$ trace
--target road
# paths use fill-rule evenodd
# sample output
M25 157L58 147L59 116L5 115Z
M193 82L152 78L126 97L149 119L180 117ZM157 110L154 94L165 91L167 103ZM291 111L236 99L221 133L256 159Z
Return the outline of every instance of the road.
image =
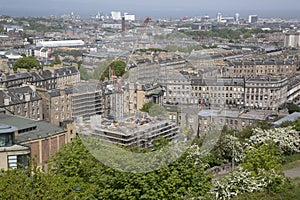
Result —
M284 170L284 174L288 177L293 178L300 177L300 166L298 167L287 170Z

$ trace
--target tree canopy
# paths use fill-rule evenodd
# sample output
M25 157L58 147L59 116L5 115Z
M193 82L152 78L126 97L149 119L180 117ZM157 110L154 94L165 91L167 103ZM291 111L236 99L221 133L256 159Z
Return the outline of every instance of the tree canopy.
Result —
M125 73L126 69L126 63L122 61L113 61L113 62L108 65L110 66L107 66L105 70L101 75L100 80L104 80L105 78L109 78L113 75L110 73L114 73L115 76L119 77L123 75ZM113 72L109 70L111 70L112 68Z
M40 69L41 67L40 63L37 60L37 59L32 56L28 56L30 57L23 57L19 59L13 63L13 70L15 71L19 68L27 69L29 72L29 70L34 68L36 69Z

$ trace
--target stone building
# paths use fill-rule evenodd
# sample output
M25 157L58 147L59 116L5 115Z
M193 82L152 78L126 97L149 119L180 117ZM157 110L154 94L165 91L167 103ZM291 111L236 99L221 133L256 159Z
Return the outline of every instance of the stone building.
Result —
M28 81L28 83L33 85L37 87L38 88L43 88L47 90L49 90L56 89L57 87L56 82L57 82L55 74L53 73L49 70L44 70L40 71L34 71L30 73L32 77L32 80Z
M0 91L0 107L4 109L5 109L5 113L13 114L31 119L40 120L44 119L43 118L42 99L40 96L36 91L35 87L31 86L21 86L17 87L13 87L1 90Z
M275 77L263 76L265 77L251 77L245 80L245 107L248 108L265 109L278 110L287 100L288 78L279 76Z
M245 83L244 78L230 78L226 77L220 78L199 78L195 77L191 79L191 96L196 102L200 104L204 107L210 107L208 106L217 107L239 107L244 106L244 87Z
M69 86L73 86L77 83L80 82L80 73L76 67L72 66L64 66L66 67L61 67L54 70L54 72L53 72L56 77L57 80L56 85L57 83L57 88L63 88Z
M300 61L284 60L286 61L280 60L265 60L267 61L259 60L254 60L256 61L248 60L240 60L236 61L228 61L227 72L227 76L232 77L253 77L271 75L280 75L291 76L295 74L298 69L300 65Z
M38 89L38 92L42 98L43 118L45 121L58 125L62 122L66 120L72 120L72 99L73 89L71 88L66 88L64 89L51 89L53 90Z
M201 110L198 114L199 120L198 118L199 127L198 132L198 136L201 136L206 134L210 129L211 128L216 128L220 130L225 126L226 126L231 129L237 130L241 130L245 128L247 126L251 126L254 122L259 121L265 121L267 118L268 114L265 112L254 111L236 110L229 110L221 109L217 110L213 109L214 110Z
M192 98L191 94L192 92L191 85L191 81L189 77L184 75L180 73L172 73L174 74L165 75L167 76L162 75L159 77L158 82L160 84L165 88L165 91L163 99L163 103L166 104L190 104L198 103Z

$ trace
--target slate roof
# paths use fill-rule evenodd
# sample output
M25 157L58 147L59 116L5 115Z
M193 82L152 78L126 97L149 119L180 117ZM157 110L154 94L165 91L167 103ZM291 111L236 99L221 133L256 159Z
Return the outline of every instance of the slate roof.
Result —
M18 87L8 88L5 90L0 90L0 106L4 106L4 99L9 97L10 101L9 105L14 105L23 103L27 102L25 100L25 95L27 92L30 96L30 101L35 101L43 99L39 96L39 94L34 91L28 86L22 86Z
M33 140L41 138L44 138L61 133L65 132L64 130L56 125L43 121L37 121L17 116L10 115L0 114L0 123L5 124L16 127L18 130L22 130L26 129L33 128L33 130L29 131L16 135L15 140L17 143L22 142L27 142L29 137L32 141Z

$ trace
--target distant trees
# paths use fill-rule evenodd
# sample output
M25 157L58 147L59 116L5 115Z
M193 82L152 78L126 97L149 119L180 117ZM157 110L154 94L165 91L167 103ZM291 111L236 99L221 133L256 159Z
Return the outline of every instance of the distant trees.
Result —
M126 63L122 61L114 61L111 63L110 64L101 75L100 80L104 81L106 77L107 79L111 77L112 76L111 72L112 74L111 68L113 71L115 76L119 77L123 75L125 73L126 69Z
M300 107L298 105L294 104L287 104L287 108L289 113L290 114L294 112L300 112Z
M60 65L62 63L60 59L59 55L55 55L55 57L52 63L51 62L51 66L58 65Z
M19 68L27 69L29 71L34 68L36 69L40 69L41 67L40 63L37 60L37 59L32 56L28 56L30 57L23 57L19 59L13 63L13 70L15 71Z
M150 108L155 105L154 104L153 102L149 102L144 104L143 105L143 106L140 110L140 111L149 113Z

